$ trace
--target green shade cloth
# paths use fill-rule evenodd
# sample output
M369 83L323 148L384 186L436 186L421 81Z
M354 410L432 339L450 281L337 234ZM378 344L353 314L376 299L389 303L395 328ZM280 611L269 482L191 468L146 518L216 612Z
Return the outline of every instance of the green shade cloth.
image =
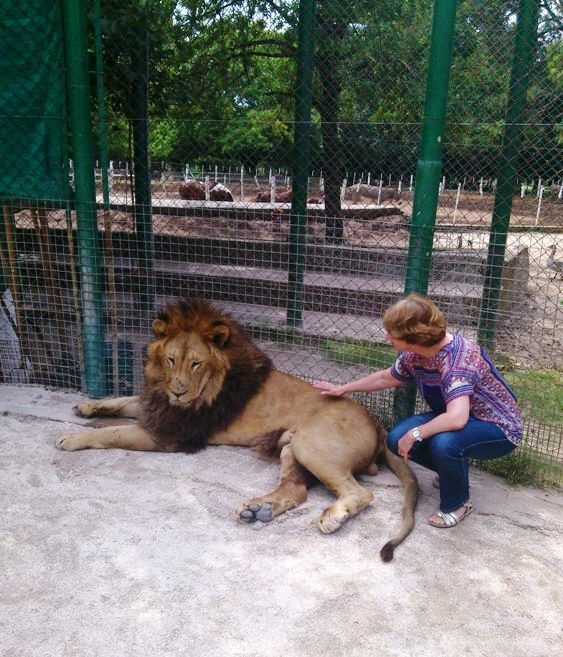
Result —
M59 0L3 0L0 6L0 135L0 196L8 198L61 199L68 196L66 144L66 113L65 74L61 9Z

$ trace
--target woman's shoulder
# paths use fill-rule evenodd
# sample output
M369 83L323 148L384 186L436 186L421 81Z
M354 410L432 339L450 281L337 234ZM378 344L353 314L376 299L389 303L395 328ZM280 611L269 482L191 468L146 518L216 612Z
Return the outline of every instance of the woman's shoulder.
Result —
M480 361L482 360L480 348L475 342L466 338L458 333L453 333L451 342L446 346L448 347L446 361L449 369L460 370L474 369L479 366Z
M461 334L456 332L452 334L452 340L450 343L453 351L457 354L465 355L464 354L480 353L480 348L476 342L465 337Z

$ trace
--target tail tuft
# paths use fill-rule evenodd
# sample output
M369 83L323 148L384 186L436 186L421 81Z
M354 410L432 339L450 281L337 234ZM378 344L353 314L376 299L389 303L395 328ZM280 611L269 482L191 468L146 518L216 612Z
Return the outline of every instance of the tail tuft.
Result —
M380 556L383 562L387 562L392 561L394 554L394 546L392 541L390 541L384 545L380 552Z

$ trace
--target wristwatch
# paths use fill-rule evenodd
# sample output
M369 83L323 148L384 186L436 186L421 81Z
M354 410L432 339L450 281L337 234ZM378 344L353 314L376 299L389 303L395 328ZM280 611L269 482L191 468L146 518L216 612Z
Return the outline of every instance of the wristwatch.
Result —
M421 433L418 427L416 427L412 429L412 435L415 439L416 441L420 442L424 439L421 437Z

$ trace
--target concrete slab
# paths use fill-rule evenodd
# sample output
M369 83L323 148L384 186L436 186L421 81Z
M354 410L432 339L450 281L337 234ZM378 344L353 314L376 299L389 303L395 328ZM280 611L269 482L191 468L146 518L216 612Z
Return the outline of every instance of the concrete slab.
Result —
M424 523L439 501L429 473L417 467L421 490L415 530L388 565L381 562L377 552L398 525L402 495L397 479L387 471L365 481L376 497L369 508L331 537L319 533L314 522L333 497L321 487L313 488L305 505L267 524L241 525L234 520L234 510L242 500L273 488L279 467L241 448L211 447L196 455L138 453L112 450L63 453L52 447L56 436L80 420L69 413L79 395L23 386L1 386L0 393L0 496L3 516L0 531L0 654L4 657L164 657L171 654L199 657L305 657L478 656L545 657L561 653L562 494L527 488L512 488L486 472L472 471L472 497L477 511L454 530L436 530Z

